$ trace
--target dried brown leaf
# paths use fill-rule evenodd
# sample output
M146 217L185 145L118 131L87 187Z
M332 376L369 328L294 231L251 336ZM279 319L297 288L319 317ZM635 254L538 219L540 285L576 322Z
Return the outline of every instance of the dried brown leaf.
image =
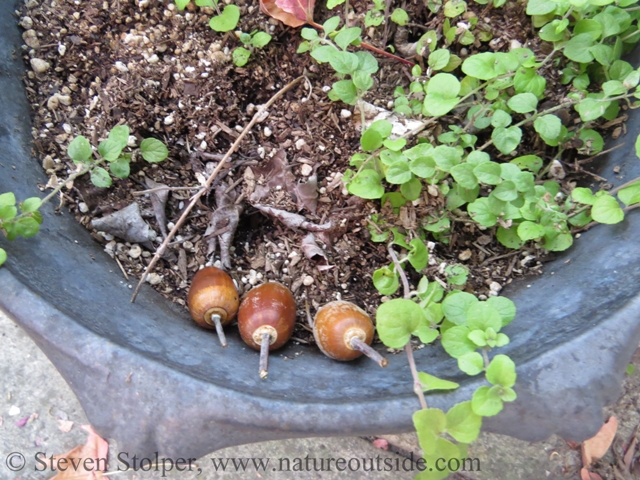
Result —
M99 219L92 220L91 225L96 229L108 233L128 242L137 243L142 243L149 242L149 226L142 218L137 202L132 204L120 210Z
M302 239L301 244L301 249L307 259L316 262L320 262L325 265L328 265L328 258L323 249L319 247L316 241L315 237L313 233L309 233Z
M593 462L598 460L604 456L610 447L616 434L618 426L618 422L616 418L612 416L602 427L596 435L582 443L582 458L584 467L589 467Z
M97 434L90 425L84 425L80 427L88 432L87 442L84 445L76 447L70 451L64 454L55 456L55 465L61 465L66 464L67 469L54 476L51 480L91 480L104 478L101 471L106 471L108 450L108 443Z
M150 193L150 198L156 219L163 238L166 238L168 233L166 227L167 222L165 209L169 194L169 190L165 189ZM167 187L167 185L160 183L158 183L151 179L145 177L145 183L149 189L154 189L160 187Z
M305 208L314 215L316 213L318 200L318 184L316 175L311 175L306 183L297 183L294 188L298 209L301 210Z
M243 208L242 205L235 205L234 201L235 197L235 193L226 193L227 185L221 185L216 190L216 199L218 207L213 213L208 227L205 233L205 238L211 236L207 240L208 250L206 255L213 255L216 250L217 240L219 240L221 264L227 269L231 268L231 261L230 250Z
M304 216L279 209L262 205L254 205L254 207L266 214L275 218L282 222L285 225L292 229L301 228L305 229L309 231L318 232L330 230L333 226L332 222L328 222L320 225L307 221Z

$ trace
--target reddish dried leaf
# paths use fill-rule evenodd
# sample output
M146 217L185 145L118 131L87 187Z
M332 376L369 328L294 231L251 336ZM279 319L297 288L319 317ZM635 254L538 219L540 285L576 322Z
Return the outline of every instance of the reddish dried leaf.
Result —
M92 480L104 478L101 472L106 470L107 457L108 453L108 443L97 434L90 425L84 425L80 427L89 433L85 445L79 446L62 455L56 455L54 464L60 465L62 461L67 469L54 476L51 480Z
M616 418L612 416L609 419L595 436L582 443L582 458L584 467L589 467L592 463L594 461L598 460L604 456L610 447L618 428L618 422Z
M15 426L19 427L23 427L26 425L30 418L30 416L27 416L15 422Z
M374 447L385 450L388 450L389 446L389 444L387 440L383 438L376 438L372 443Z
M315 0L260 0L260 7L262 12L281 21L287 25L295 28L303 25L313 19L313 12Z

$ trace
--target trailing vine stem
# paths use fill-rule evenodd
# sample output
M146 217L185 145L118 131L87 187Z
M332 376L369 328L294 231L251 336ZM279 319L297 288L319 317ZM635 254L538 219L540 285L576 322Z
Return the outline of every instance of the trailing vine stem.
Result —
M410 368L413 380L414 393L418 396L422 409L428 409L422 388L422 384L419 378L412 349L411 341L409 340L405 346L405 351L407 355ZM402 281L404 292L404 298L408 300L411 296L411 293L406 275L396 254L391 245L388 245L388 252Z

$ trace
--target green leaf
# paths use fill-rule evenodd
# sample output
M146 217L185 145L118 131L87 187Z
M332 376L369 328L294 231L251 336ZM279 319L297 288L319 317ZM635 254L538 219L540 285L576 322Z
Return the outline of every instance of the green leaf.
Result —
M516 188L515 183L511 181L504 181L495 187L492 193L495 197L501 200L506 201L512 201L518 199L518 192Z
M537 118L534 122L534 129L544 138L554 140L560 136L562 124L560 118L554 115L549 114Z
M83 136L78 136L72 141L70 143L67 150L67 153L74 163L86 163L90 158L92 154L91 146L88 140Z
M347 74L351 74L357 70L359 65L359 58L353 53L344 51L340 51L334 50L329 59L329 63L337 73Z
M516 307L513 301L505 297L501 296L494 296L496 297L491 297L485 302L489 305L496 309L499 313L502 319L502 325L503 327L507 325L515 318L516 314Z
M624 218L624 213L616 199L612 195L606 194L597 198L591 210L591 215L595 221L604 224L615 224L621 222Z
M538 98L542 96L546 87L546 79L537 73L534 68L519 68L514 78L514 88L517 93L531 93Z
M490 161L479 164L475 167L473 171L478 180L482 183L490 185L498 185L502 181L501 176L501 169L500 164Z
M407 255L408 260L416 271L420 271L426 267L428 263L428 251L423 241L418 238L414 238L410 243L411 248Z
M147 162L152 163L157 163L162 161L168 157L168 150L164 143L154 138L147 138L141 141L140 147L140 151L142 156Z
M357 27L352 27L350 28L344 28L335 36L334 41L338 46L344 50L353 42L360 38L361 34L361 28ZM343 73L350 73L348 72L340 72Z
M456 98L460 91L461 86L459 80L454 75L447 73L439 73L430 79L426 86L426 94L437 94L448 99Z
M482 418L473 411L471 401L466 401L454 405L446 414L446 432L459 442L467 444L471 443L476 440L480 432L482 422Z
M521 93L514 96L509 99L507 104L510 109L518 113L526 113L531 112L536 110L537 108L538 101L535 95L531 93Z
M100 167L96 167L91 170L90 177L91 182L96 186L102 188L106 188L112 185L112 182L108 172L104 168Z
M468 375L472 376L476 375L480 373L484 370L484 362L481 354L474 351L458 357L458 365L459 369Z
M466 292L457 292L447 295L442 303L443 313L448 320L457 325L466 325L467 319L467 312L472 305L478 303L477 297Z
M337 51L336 47L329 45L322 45L312 50L310 54L314 59L320 63L327 63L335 52Z
M448 0L444 6L444 14L446 17L453 18L458 16L462 14L466 11L466 2L459 0Z
M403 184L407 182L413 178L413 175L409 168L408 162L404 159L392 163L387 170L386 175L386 179L388 183L395 184Z
M5 250L1 248L0 249L0 266L1 266L6 262L7 258L7 254Z
M473 220L486 227L492 227L497 223L497 219L496 215L492 213L488 198L482 197L469 204L467 210Z
M454 326L443 332L441 342L444 349L452 358L457 358L474 351L478 348L468 337L470 331L468 327L464 326Z
M232 4L226 6L220 15L211 18L209 24L210 28L218 32L227 32L236 28L240 17L240 8Z
M399 284L398 276L395 272L395 270L388 267L384 267L374 271L372 278L375 288L383 295L393 295L398 290Z
M357 96L357 90L354 81L350 80L342 80L334 83L332 87L332 91L337 95L340 100L349 105L354 105L358 97ZM368 75L361 72L355 72L364 75ZM360 86L366 86L364 83ZM359 80L363 79L359 77Z
M517 394L512 388L508 387L501 387L495 386L490 390L495 390L500 398L505 402L514 402L517 398Z
M124 149L127 146L130 133L129 127L125 125L120 125L111 129L108 135L108 139L116 144L120 150Z
M341 5L347 0L328 0L327 3L327 8L331 10L337 6ZM332 17L335 18L340 18L338 17Z
M471 305L466 312L467 320L466 325L472 330L480 329L484 331L488 328L492 328L496 331L500 330L502 326L502 319L500 314L496 308L486 302L478 302Z
M622 189L618 192L618 197L622 203L623 203L627 206L638 203L640 202L640 182L636 182Z
M0 219L6 221L10 220L16 217L18 211L16 207L12 205L0 205Z
M110 164L109 167L110 172L115 176L123 179L128 177L130 173L130 162L125 158L121 157Z
M300 33L302 38L306 40L312 41L317 39L319 36L317 30L313 28L302 28ZM330 19L326 21L325 25L329 23L331 21L337 18L336 27L339 22L339 17L333 17ZM325 33L328 27L324 26L325 31Z
M617 96L626 93L627 88L621 81L617 80L611 80L603 83L602 88L603 92L607 98L608 97Z
M387 347L399 349L404 347L411 337L412 333L421 325L427 322L425 315L422 309L419 305L410 300L404 299L393 299L380 305L376 313L376 323L378 334L381 340Z
M243 47L238 47L233 50L232 55L232 60L234 64L238 67L242 67L248 63L251 54L250 51Z
M259 49L263 48L268 44L269 44L272 38L272 36L265 32L257 32L252 38L251 42L254 47Z
M377 199L382 197L385 191L383 186L381 184L381 180L379 175L375 170L369 169L365 169L355 176L347 186L347 190L352 194L365 199Z
M14 206L16 203L16 198L14 193L12 192L7 192L0 195L0 207L3 206Z
M391 15L391 21L401 26L405 26L409 21L409 17L406 11L400 8L396 8Z
M444 432L446 427L446 418L445 414L442 410L433 408L417 410L413 415L413 422L419 439L419 443L425 454L433 453L436 449L437 441L439 437L440 433Z
M535 155L525 155L513 159L510 163L517 165L519 168L528 170L536 174L537 174L543 165L543 161L539 156Z
M189 4L190 0L175 0L175 3L178 9L181 10L182 10Z
M597 198L592 192L589 188L577 187L572 190L571 195L572 199L577 202L582 204L589 205L593 205L597 199Z
M581 117L582 121L586 122L594 120L598 118L604 114L607 107L608 102L599 101L598 99L590 98L585 98L578 104L574 107Z
M528 0L526 12L529 15L545 15L554 12L559 4L551 0Z
M504 110L498 108L493 114L491 118L491 124L494 128L507 127L512 123L512 119L511 115Z
M448 49L437 49L430 54L428 58L428 64L431 69L436 71L441 70L446 67L449 63L451 55Z
M482 80L490 80L498 76L498 74L495 69L496 62L495 59L495 54L491 52L484 52L486 53L474 54L467 58L462 64L462 71L467 75Z
M432 375L422 372L418 372L418 376L421 383L423 392L438 390L450 390L458 388L459 384L447 380L441 379Z
M499 354L494 357L487 368L486 377L489 382L494 385L500 385L506 387L511 387L515 384L517 375L515 369L515 363L506 355Z
M456 182L462 187L468 189L472 189L478 187L478 180L474 173L474 166L470 164L466 163L462 163L454 166L450 169L450 173Z
M496 233L496 237L500 243L508 248L514 249L518 249L522 247L524 242L517 233L517 230L515 226L509 228L505 228L501 226L499 226Z
M383 138L377 130L369 128L364 133L361 137L360 142L363 150L368 151L373 151L381 147L383 143Z
M420 197L422 190L422 184L419 179L415 177L401 185L401 193L407 200L412 201L416 200Z
M593 36L589 33L583 33L574 36L566 43L563 52L566 57L573 61L580 63L590 63L594 58L590 50L594 43Z
M540 238L544 235L544 227L536 223L526 220L521 223L517 228L517 233L520 238L524 242Z
M24 216L16 219L13 225L13 230L16 234L21 236L25 238L29 238L35 236L39 231L40 225L38 221L34 218L30 216Z
M40 208L41 204L41 199L37 197L31 197L21 202L20 207L20 211L24 213L31 213L36 211Z
M496 416L503 408L503 402L502 400L495 391L491 391L491 387L487 386L480 386L474 393L471 401L473 412L481 416Z
M545 242L542 247L550 251L563 251L567 249L571 246L573 242L573 236L569 233L561 233L551 236L545 236Z
M411 161L409 165L412 172L417 176L421 178L430 178L434 176L436 172L436 164L434 158L431 156L425 156L423 157L419 157ZM405 155L407 152L405 150Z
M516 126L512 126L507 128L497 128L492 131L492 139L496 147L502 154L509 154L517 148L522 138L522 132L520 128Z

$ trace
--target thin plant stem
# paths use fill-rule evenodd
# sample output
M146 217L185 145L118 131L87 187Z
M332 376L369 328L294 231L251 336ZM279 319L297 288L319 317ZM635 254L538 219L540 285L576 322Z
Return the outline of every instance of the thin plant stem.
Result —
M414 393L418 396L422 409L428 408L424 395L415 362L412 346L410 341L408 341L405 346L405 350L412 375ZM409 285L404 271L391 245L388 248L389 253L397 271L398 271L403 285L405 299L409 299L411 296Z
M238 147L250 130L267 109L285 93L303 80L306 77L300 76L286 85L275 94L271 98L268 102L259 107L251 120L246 126L210 175L201 189L194 195L189 203L176 223L155 253L151 261L142 275L134 291L131 299L131 303L135 302L138 293L148 274L152 271L156 264L175 235L199 200L210 188L214 180L222 169L225 163L231 155Z

